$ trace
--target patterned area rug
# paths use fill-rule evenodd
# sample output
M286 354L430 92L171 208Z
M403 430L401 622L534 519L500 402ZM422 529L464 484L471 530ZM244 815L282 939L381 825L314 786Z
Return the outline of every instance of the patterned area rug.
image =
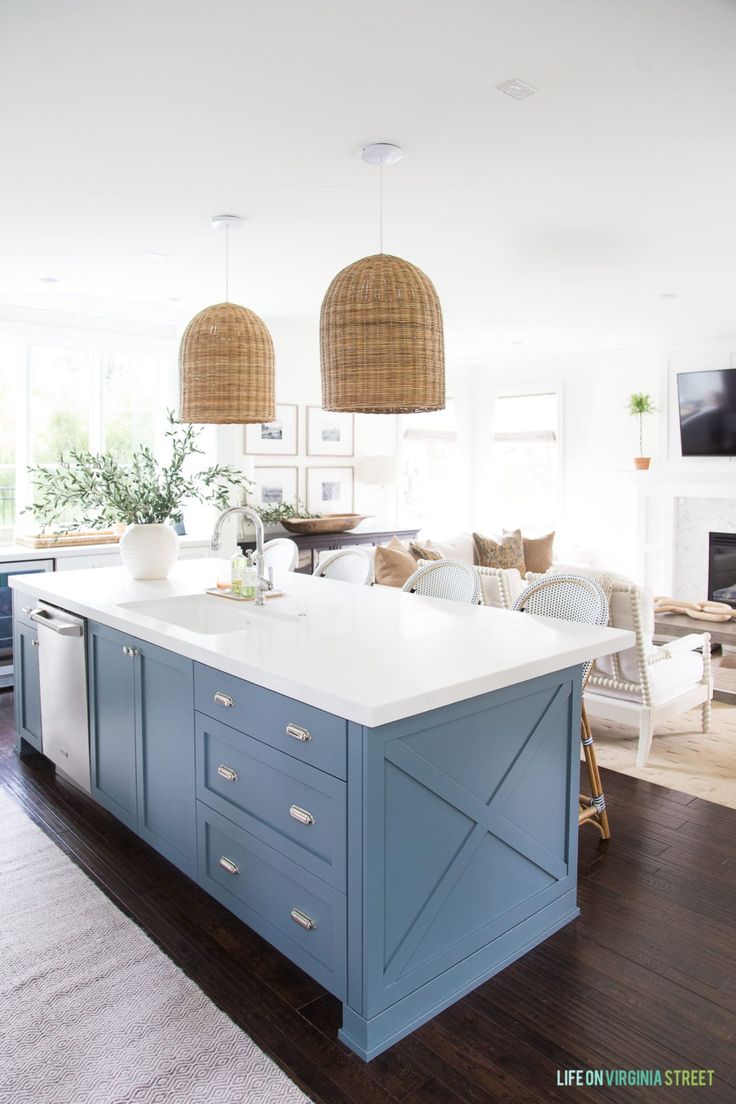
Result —
M155 946L14 803L0 790L0 995L2 1002L2 1057L0 1061L0 1100L5 1104L211 1104L293 1104L309 1100L288 1077Z
M704 735L700 729L700 708L696 709L656 728L648 765L638 769L635 764L638 739L638 730L591 718L599 765L631 776L649 781L736 809L736 707L713 702L711 733Z

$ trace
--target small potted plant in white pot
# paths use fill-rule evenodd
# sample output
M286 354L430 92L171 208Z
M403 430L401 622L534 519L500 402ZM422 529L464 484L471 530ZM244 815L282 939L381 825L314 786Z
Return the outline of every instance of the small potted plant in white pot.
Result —
M34 487L34 500L28 511L47 529L63 521L64 529L125 527L120 540L121 562L134 579L161 579L167 576L178 555L179 539L171 524L182 521L183 507L188 501L210 504L222 509L228 505L232 487L248 490L250 483L241 471L228 466L212 465L194 473L184 472L190 456L203 453L195 442L200 431L191 425L175 425L170 414L171 427L166 434L172 445L169 464L160 463L149 448L142 447L130 463L125 464L111 454L72 450L53 465L29 468Z
M649 470L651 458L644 455L643 442L643 420L645 415L650 415L656 412L656 408L653 404L650 395L645 393L633 393L629 399L629 415L639 417L639 455L633 460L637 470Z

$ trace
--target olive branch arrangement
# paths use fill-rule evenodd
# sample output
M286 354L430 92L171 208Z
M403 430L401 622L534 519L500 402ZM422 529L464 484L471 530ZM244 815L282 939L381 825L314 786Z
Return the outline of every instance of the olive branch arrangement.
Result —
M60 456L57 464L29 467L34 487L34 499L28 510L41 525L50 527L62 521L66 529L105 528L115 524L157 524L182 521L184 504L191 502L214 505L221 509L228 507L231 488L249 491L254 485L237 468L218 464L212 465L193 473L184 471L188 459L204 452L196 443L201 430L190 424L176 424L173 413L168 411L169 428L165 435L172 447L169 463L158 462L150 448L142 446L130 463L124 463L111 454L74 450ZM66 519L71 514L74 520L69 524Z

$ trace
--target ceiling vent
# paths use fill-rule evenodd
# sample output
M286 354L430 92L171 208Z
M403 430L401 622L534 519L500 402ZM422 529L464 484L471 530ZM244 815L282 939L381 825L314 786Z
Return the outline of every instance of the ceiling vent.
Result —
M497 90L517 100L521 100L527 98L536 94L537 90L520 79L512 78L501 83L496 86Z

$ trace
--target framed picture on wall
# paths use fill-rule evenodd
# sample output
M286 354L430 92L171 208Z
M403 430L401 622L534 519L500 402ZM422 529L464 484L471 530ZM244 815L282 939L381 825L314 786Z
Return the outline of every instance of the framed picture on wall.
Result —
M266 508L286 504L296 506L298 497L298 468L294 466L275 467L257 466L253 469L255 486L252 496L253 505Z
M354 452L354 415L350 413L328 412L317 406L307 406L307 454L311 456L336 456L351 457Z
M307 508L310 512L320 514L344 514L353 512L353 490L354 468L346 466L338 467L307 467Z
M270 422L249 424L244 427L244 453L252 455L296 455L298 451L298 406L294 404L282 404L276 403L276 418Z

